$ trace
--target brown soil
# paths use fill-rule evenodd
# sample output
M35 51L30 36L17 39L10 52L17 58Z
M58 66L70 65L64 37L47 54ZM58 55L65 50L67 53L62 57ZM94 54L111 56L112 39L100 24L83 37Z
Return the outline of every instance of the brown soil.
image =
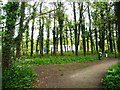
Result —
M36 73L37 73L37 77L33 83L33 87L38 88L100 88L102 87L102 83L101 80L104 75L106 71L106 69L107 69L113 64L114 64L118 62L118 60L114 58L106 58L108 59L93 61L95 62L89 62L73 63L63 64L41 65L33 65L33 68Z

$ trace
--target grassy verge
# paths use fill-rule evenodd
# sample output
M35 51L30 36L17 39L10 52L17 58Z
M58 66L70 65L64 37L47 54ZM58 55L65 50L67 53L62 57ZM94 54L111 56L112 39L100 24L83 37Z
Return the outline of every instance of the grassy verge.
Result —
M103 78L102 81L103 81L103 85L105 90L119 90L120 88L120 63L118 64L116 64L112 66L108 69L106 74Z
M24 65L17 64L13 65L9 68L3 71L2 76L2 82L3 80L2 84L2 88L31 88L32 86L32 81L35 79L36 75L29 66L25 65Z
M30 64L63 64L75 62L80 62L93 61L98 60L98 56L96 55L88 55L84 56L82 55L80 56L53 56L38 58L33 58L21 60L23 62L21 63Z

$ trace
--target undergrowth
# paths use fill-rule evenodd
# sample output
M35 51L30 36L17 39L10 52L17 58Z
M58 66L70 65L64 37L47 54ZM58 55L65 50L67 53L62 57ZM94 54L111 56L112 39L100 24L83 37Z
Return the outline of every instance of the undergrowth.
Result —
M29 66L25 65L24 65L17 64L13 65L7 69L3 71L2 76L2 82L3 80L2 84L2 88L31 88L32 86L32 81L35 79L36 75Z
M110 67L107 71L105 75L102 80L103 81L103 85L105 90L119 90L120 88L120 63L118 64L116 64Z
M44 57L40 58L40 57L37 58L33 58L21 60L23 62L21 63L30 64L63 64L75 62L80 62L93 61L98 60L98 56L96 55L88 55L84 56L54 56Z

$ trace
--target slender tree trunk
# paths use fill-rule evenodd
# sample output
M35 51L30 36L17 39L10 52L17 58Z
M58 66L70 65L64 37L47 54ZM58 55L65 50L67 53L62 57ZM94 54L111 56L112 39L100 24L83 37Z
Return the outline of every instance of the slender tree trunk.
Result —
M29 37L29 33L28 28L29 30L29 26L27 24L26 36L26 54L28 54L28 47Z
M63 42L64 46L64 50L66 53L66 45L65 47L66 43L66 39L64 34L63 36L63 38L64 44Z
M41 20L42 22L41 17L39 17L39 45L40 53L40 57L44 56L43 55L43 26L45 26L41 24ZM40 5L40 13L43 13L41 11L42 7L42 3L44 2L41 2ZM44 20L43 21L44 23Z
M116 21L115 25L116 29L115 27L116 31L116 38L118 38L118 28L117 21ZM118 51L118 40L116 40L117 47L116 47Z
M116 12L117 18L118 32L118 48L119 58L120 56L120 1L118 2L116 2L116 6L117 8Z
M101 48L103 53L104 51L104 39L105 35L104 30L103 32L104 28L104 25L102 29L103 29L102 31L102 35L101 39L102 47Z
M96 50L98 53L98 42L97 38L98 40L97 28L95 28L95 36L96 46Z
M48 55L49 51L49 40L50 42L49 38L50 34L49 28L50 30L50 13L49 16L49 20L47 20L48 25L47 26L47 34L46 47L46 52Z
M83 47L84 56L86 56L86 47L85 34L85 26L86 25L82 24L82 35Z
M55 56L56 52L56 42L55 31L56 27L55 29L55 15L54 17L54 22L53 35L53 53ZM55 14L55 10L54 13Z
M60 24L60 43L61 55L63 55L63 51L62 42L62 29L63 27L61 21Z
M33 16L32 26L31 39L31 49L30 56L34 55L33 54L33 51L34 41L33 37L34 33L34 26L35 18Z
M91 48L91 52L93 55L93 44L94 46L92 37L91 24L91 20L90 13L89 4L88 6L88 10L89 22L89 28L90 36Z
M31 49L30 56L34 55L33 54L33 52L34 48L33 50L34 46L33 48L34 44L34 39L33 38L34 32L34 28L35 16L36 9L33 5L33 12L32 21L32 25L31 38Z
M72 28L70 26L69 30L70 28L70 35L71 47L71 51L73 51L73 41L72 37L73 39L72 34Z
M104 17L103 10L101 10L101 19L103 23L102 22L102 27L100 33L100 42L99 42L101 50L102 50L103 53L104 51L104 44L105 32L105 28Z
M22 2L21 7L20 15L21 13L20 22L19 31L17 39L16 50L16 58L19 58L21 53L21 47L20 49L22 39L22 35L24 30L22 29L24 29L23 26L23 22L25 14L25 2Z
M77 43L78 45L78 41L77 38L78 40L77 36L78 37L77 33L77 29L76 16L75 3L74 1L73 3L73 10L74 16L75 26L74 31L75 43L75 53L77 57L78 53L78 46Z
M68 29L67 31L67 25L65 30L66 38L67 50L68 52L68 31L67 33Z
M110 47L110 51L113 52L113 48L112 39L112 33L110 20L110 15L109 17L110 13L110 8L106 6L107 17L108 21L108 25L109 37Z
M39 40L39 36L37 37L36 46L36 54L38 54L38 53L39 49L38 51Z
M57 26L56 31L57 29L56 38L56 51L58 51L58 47L59 41L58 34L59 36L59 30Z
M81 2L81 7L79 2L78 4L79 6L79 21L78 30L77 43L77 49L80 44L80 35L81 27L82 19L83 13L82 15L83 7L83 2Z
M61 54L62 55L63 55L63 51L62 42L62 36L63 32L62 34L63 30L63 21L64 19L63 18L64 16L62 8L62 3L61 2L57 5L59 5L59 13L62 15L59 15L58 19L60 31L60 48L61 52L60 50Z
M89 34L87 37L87 53L89 53Z
M116 38L115 34L113 34L113 49L115 53L115 59L117 57L116 52L117 54L116 50L117 52L116 48L116 44L115 40L116 42L115 38ZM115 26L114 28L115 24L113 24L113 31L115 28Z
M44 18L42 18L43 21L42 26L40 32L40 56L43 56L43 39L44 35L43 37L44 25Z
M110 47L110 51L113 52L113 48L112 39L112 33L110 27L111 29L110 24L108 24L109 33L109 37Z

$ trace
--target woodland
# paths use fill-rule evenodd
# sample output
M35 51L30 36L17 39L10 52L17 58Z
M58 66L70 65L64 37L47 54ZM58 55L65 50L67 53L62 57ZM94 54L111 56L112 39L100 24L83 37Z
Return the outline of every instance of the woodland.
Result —
M119 59L120 55L120 2L80 2L47 2L43 0L42 2L5 2L7 3L0 2L0 38L2 42L0 47L2 54L1 56L2 60L2 88L32 88L34 81L37 76L34 69L34 66L41 65L59 65L63 64L66 65L70 63L95 62L99 61L100 62L104 61L104 59L108 59L108 61L112 59ZM107 90L116 88L120 88L120 65L116 64L111 67L106 75L103 79L105 89ZM107 75L112 77L109 78L108 79Z

